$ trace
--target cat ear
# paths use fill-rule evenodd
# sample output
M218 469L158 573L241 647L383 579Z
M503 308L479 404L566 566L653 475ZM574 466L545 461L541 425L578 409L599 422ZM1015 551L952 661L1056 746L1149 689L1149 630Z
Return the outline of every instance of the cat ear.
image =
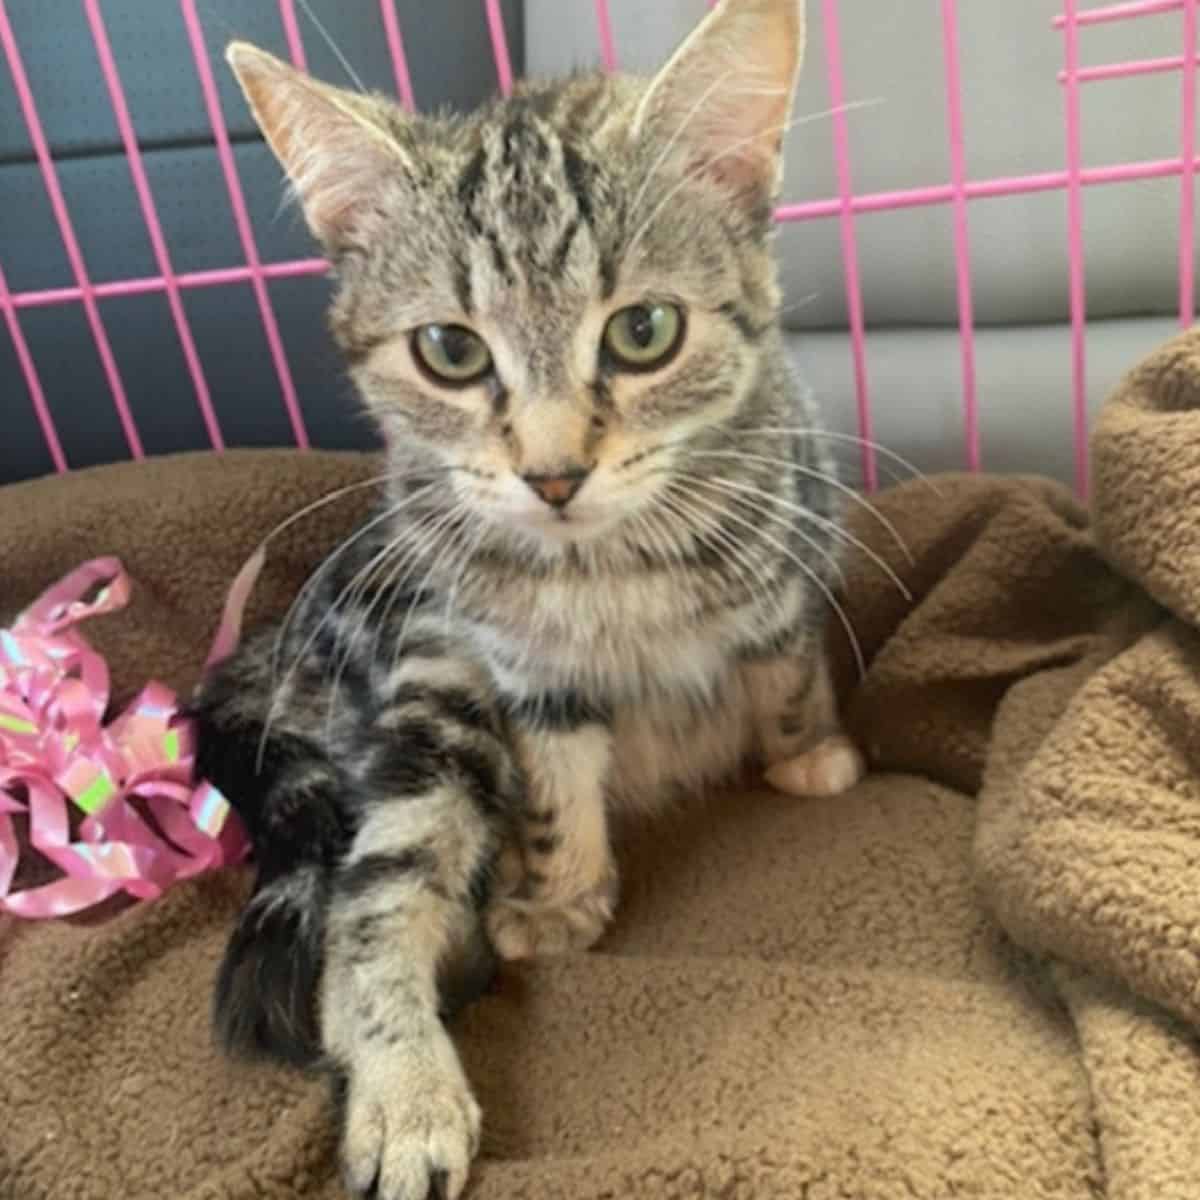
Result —
M338 247L388 179L411 169L411 162L384 122L382 101L320 83L268 53L248 43L234 41L225 55L246 97L258 125L294 186L311 230L328 248Z
M639 105L633 128L637 134L680 145L700 168L758 201L773 197L780 183L782 143L803 54L805 37L804 0L721 0L661 70Z

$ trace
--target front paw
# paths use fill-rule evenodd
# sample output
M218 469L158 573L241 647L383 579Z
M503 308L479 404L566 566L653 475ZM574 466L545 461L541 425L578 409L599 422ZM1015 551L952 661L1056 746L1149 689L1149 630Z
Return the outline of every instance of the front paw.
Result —
M855 745L845 735L835 735L826 738L804 753L771 765L766 772L767 782L779 791L798 796L827 796L840 794L855 785L865 774L864 760Z
M348 1078L342 1147L343 1174L351 1194L379 1200L456 1200L465 1186L470 1164L479 1147L481 1116L449 1037L441 1028L419 1045L406 1042L380 1049L377 1055L364 1050Z
M495 951L505 960L518 960L586 950L599 939L612 919L617 897L617 880L614 872L592 887L565 900L508 896L494 900L486 915L487 926Z

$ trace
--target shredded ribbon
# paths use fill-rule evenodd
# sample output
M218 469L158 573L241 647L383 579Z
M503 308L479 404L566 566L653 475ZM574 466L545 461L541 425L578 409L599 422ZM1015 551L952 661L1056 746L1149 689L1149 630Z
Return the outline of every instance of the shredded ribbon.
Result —
M130 580L118 558L88 561L45 592L7 629L0 629L0 911L27 918L63 917L94 906L122 891L138 899L155 899L174 883L242 860L250 848L244 829L225 797L210 783L194 780L194 731L169 687L150 681L124 711L106 723L111 691L107 664L74 627L84 620L123 609L130 596ZM232 587L208 665L216 663L236 647L244 605L262 565L261 549L242 569ZM38 887L12 892L19 854L15 816L28 819L28 843L60 871L62 877ZM68 804L84 814L73 841Z

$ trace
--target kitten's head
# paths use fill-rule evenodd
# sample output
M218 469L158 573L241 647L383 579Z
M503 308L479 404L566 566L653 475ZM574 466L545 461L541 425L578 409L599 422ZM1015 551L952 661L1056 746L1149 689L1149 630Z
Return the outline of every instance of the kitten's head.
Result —
M780 172L780 149L803 48L803 0L722 0L652 81L589 74L558 83L522 85L510 98L466 119L411 116L389 101L325 86L245 43L232 44L227 54L266 137L288 172L310 225L334 263L338 280L331 325L359 388L389 444L448 466L447 485L462 504L547 546L596 537L631 519L660 493L681 447L736 417L770 353L778 295L768 239Z

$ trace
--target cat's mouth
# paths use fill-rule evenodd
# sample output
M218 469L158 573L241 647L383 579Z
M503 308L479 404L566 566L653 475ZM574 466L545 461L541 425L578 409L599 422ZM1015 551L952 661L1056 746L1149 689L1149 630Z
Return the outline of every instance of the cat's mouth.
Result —
M613 507L589 491L567 498L549 490L545 496L515 476L511 481L497 482L478 498L491 520L509 528L514 532L552 546L558 546L595 537L613 524Z
M520 523L525 529L550 542L563 544L575 541L588 540L598 535L613 524L612 520L584 506L577 509L569 507L558 509L547 508L527 514Z
M589 502L575 503L556 509L545 505L508 514L506 518L510 526L548 546L564 547L570 544L596 540L606 535L620 523L621 515L612 506Z

